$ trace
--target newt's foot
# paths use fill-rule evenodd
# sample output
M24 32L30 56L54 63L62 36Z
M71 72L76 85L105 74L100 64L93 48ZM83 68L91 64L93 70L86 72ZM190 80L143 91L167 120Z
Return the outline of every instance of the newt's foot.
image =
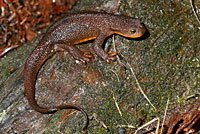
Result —
M85 51L81 50L82 54L78 59L79 60L83 63L85 64L85 63L90 61L90 60L94 58L94 57L91 53L90 51Z
M117 58L116 59L117 52L109 52L108 55L104 60L108 63L114 62Z

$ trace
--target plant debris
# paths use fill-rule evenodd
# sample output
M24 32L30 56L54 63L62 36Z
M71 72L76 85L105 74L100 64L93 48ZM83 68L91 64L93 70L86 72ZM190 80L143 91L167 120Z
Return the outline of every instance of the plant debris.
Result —
M162 134L194 134L200 131L200 102L199 100L194 103L195 104L191 104L184 106L180 107L176 107L176 109L171 111L167 113L166 119L162 132ZM154 125L153 129L149 130L145 132L142 133L144 134L155 134L155 127Z
M178 108L178 111L174 112L171 117L166 120L165 127L163 132L165 132L167 134L193 134L199 131L200 129L200 102L197 101L196 103L188 105L189 106Z
M57 15L67 11L71 9L74 4L80 0L33 0L35 1L29 0L0 0L0 15L1 13L0 22L0 57L2 57L6 53L11 50L20 46L24 43L33 39L37 34L39 32L49 24L56 16Z

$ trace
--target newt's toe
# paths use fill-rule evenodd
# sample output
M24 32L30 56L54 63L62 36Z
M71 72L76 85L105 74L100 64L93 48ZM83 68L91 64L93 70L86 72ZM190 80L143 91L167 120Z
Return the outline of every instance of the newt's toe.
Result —
M82 51L83 53L81 58L80 61L85 64L87 62L91 62L89 61L95 57L90 53L92 52L89 51Z
M104 60L108 63L114 62L117 58L116 59L117 52L109 52L107 58Z

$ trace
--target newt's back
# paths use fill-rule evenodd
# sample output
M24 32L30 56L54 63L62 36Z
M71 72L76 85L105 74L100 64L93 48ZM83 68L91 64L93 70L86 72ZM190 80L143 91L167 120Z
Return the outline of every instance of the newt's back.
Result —
M68 16L59 20L52 25L47 31L47 32L44 37L44 41L47 38L53 42L56 43L64 43L67 45L72 45L89 40L94 39L103 31L106 33L107 30L109 30L110 19L110 15L109 14L93 13L87 14L89 13L85 13L83 14L76 14Z
M117 15L113 15L105 13L81 13L79 14L73 14L60 19L51 26L47 31L47 32L44 37L45 42L47 42L51 41L55 43L64 43L67 45L72 45L80 43L89 40L94 39L101 34L105 34L107 37L115 33L120 34L124 36L133 33L127 33L133 28L138 29L137 31L143 32L141 34L141 35L144 33L145 29L143 25L141 24L139 20L130 17Z

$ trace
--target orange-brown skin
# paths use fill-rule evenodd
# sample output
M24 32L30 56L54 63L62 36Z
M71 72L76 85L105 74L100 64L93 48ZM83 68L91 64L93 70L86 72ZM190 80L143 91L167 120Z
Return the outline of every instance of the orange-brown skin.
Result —
M52 113L57 111L61 109L74 109L78 110L82 112L86 118L86 123L83 129L86 129L89 122L88 116L85 111L81 108L77 106L72 104L68 104L52 107L46 108L40 107L37 103L35 99L35 85L37 74L42 65L48 57L52 56L55 52L67 50L74 58L84 63L88 62L93 56L90 52L86 51L82 51L75 47L74 45L90 40L95 39L92 47L95 53L104 60L109 63L116 60L116 52L111 53L107 53L102 49L102 45L106 37L107 37L113 34L119 34L126 37L133 38L141 37L146 31L144 25L140 23L140 21L127 16L113 15L105 13L81 13L79 14L75 14L67 16L54 23L47 31L41 40L39 44L32 53L27 60L25 65L24 72L24 80L25 94L29 103L33 109L41 113Z

